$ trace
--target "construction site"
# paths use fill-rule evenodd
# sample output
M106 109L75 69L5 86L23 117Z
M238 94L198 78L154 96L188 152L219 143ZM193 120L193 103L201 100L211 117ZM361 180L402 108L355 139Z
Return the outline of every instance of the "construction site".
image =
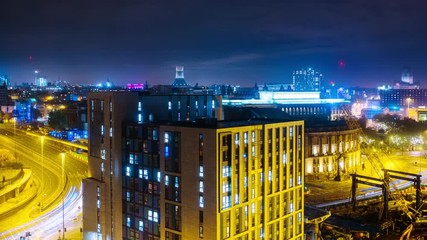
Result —
M385 167L384 162L393 161L389 152L382 152L366 144L361 144L360 151L362 160L366 162L361 171L345 172L338 170L334 179L321 179L306 181L309 190L305 196L306 234L306 239L346 240L357 239L427 239L427 200L427 196L423 182L425 174L416 160L413 164L414 168L418 165L419 169L410 169L403 167L396 169L389 169ZM357 129L360 133L361 142L364 142L366 136L354 118L346 117L346 121L349 129ZM337 164L343 156L337 153L336 160ZM412 160L408 158L408 164ZM352 116L348 112L347 116Z

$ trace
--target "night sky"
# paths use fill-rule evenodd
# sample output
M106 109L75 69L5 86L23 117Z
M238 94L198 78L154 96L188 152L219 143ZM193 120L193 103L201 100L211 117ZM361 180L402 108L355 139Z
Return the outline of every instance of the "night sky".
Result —
M34 81L34 70L39 70L41 75L47 76L49 81L60 79L76 83L96 83L107 79L118 84L143 82L147 81L151 84L170 84L175 76L175 65L185 66L185 78L191 85L236 84L243 86L268 83L291 83L292 71L301 68L312 67L323 73L327 82L333 81L340 85L374 87L381 84L390 84L399 79L404 67L411 67L415 81L420 81L422 86L427 86L427 0L347 0L227 1L223 0L213 1L156 1L152 0L116 1L73 0L69 1L25 1L5 0L0 2L0 75L9 75L13 84Z

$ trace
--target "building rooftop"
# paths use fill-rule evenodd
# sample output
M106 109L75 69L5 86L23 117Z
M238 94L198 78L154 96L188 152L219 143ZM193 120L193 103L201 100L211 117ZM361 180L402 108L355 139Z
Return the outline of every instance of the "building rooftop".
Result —
M250 119L246 120L228 121L227 120L219 121L214 118L201 118L193 122L189 122L167 121L158 121L153 124L164 125L182 127L199 128L203 128L218 129L236 127L255 125L266 124L278 123L287 122L298 121L296 120L291 120L269 119Z

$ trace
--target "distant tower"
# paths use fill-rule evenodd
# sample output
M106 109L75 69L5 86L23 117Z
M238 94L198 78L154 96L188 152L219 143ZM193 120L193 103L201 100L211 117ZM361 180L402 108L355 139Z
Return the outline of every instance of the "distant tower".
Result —
M304 69L297 70L293 72L293 79L294 91L299 92L311 92L315 91L316 92L320 91L320 85L323 79L323 75L317 71L311 68L306 69L302 68Z
M184 67L182 66L176 66L176 79L184 79Z
M171 85L174 87L182 88L186 88L190 87L190 84L187 83L184 78L184 67L182 66L176 66L176 76L174 81Z
M401 81L405 83L412 84L413 84L413 76L410 68L404 68L401 76Z

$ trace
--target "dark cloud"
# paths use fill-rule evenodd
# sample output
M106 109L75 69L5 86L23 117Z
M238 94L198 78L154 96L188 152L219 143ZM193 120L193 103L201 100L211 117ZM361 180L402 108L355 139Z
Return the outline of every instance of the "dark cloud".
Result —
M350 85L389 83L399 78L401 69L405 66L411 66L416 80L426 80L425 60L427 33L423 28L427 19L424 13L427 3L423 0L406 1L390 0L376 0L341 1L335 0L239 1L130 1L1 1L0 6L2 13L0 17L0 74L9 74L16 82L29 81L35 68L41 69L51 80L60 76L72 82L91 82L109 78L121 83L147 80L153 83L170 83L174 75L174 65L184 65L189 82L203 84L235 82L244 85L252 85L256 82L277 81L289 82L291 72L296 68L311 66L322 71L327 79ZM345 69L338 69L338 63L341 59L347 63ZM33 61L28 60L29 55L33 56Z

